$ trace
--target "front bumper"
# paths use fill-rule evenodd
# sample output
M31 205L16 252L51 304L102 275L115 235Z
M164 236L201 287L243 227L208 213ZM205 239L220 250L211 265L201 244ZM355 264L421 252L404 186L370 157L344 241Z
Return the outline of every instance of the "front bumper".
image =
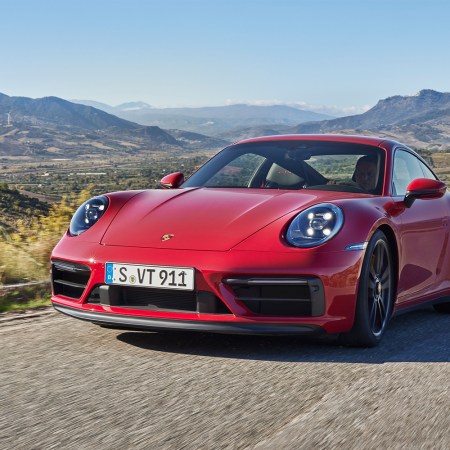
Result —
M339 252L321 252L316 250L276 252L240 251L217 252L186 250L170 250L107 246L84 242L75 242L71 239L63 239L53 252L52 259L78 264L88 268L89 274L85 285L80 291L79 298L71 298L63 292L53 292L52 303L58 311L80 319L121 328L165 330L192 330L224 333L255 334L315 334L322 330L328 333L338 333L350 330L353 324L358 281L363 251ZM101 297L105 278L105 262L123 262L152 265L194 267L196 271L195 294L193 300L195 306L190 311L166 310L160 306L154 309L137 306L126 306L122 303L115 303L112 297L92 303L92 293L98 288ZM310 286L311 291L316 284L321 286L319 295L311 299L311 309L306 315L286 307L287 314L273 314L271 308L266 308L267 302L261 301L260 309L253 307L252 299L245 298L246 287L240 286L243 280L319 280ZM274 305L280 298L269 299ZM253 296L251 285L247 291Z

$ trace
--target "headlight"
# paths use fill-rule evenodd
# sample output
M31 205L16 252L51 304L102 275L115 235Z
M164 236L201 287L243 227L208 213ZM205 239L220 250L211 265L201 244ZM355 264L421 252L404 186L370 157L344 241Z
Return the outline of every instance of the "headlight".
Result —
M289 226L286 234L286 238L289 244L298 247L312 247L317 246L327 241L337 234L343 225L344 217L340 208L332 204L325 203L316 205L305 210L296 216Z
M74 214L70 223L69 231L72 236L76 236L81 234L90 228L99 220L106 210L109 202L107 196L98 196L92 198L81 205Z

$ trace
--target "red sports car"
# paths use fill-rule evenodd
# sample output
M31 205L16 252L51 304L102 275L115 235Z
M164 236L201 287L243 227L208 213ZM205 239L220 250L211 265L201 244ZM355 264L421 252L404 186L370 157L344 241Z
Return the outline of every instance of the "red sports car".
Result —
M225 333L278 334L340 334L343 341L351 345L374 346L380 341L393 313L428 302L441 312L450 312L450 194L426 162L412 150L400 143L379 138L330 135L284 135L245 140L226 147L185 181L181 173L170 174L161 180L162 189L110 193L92 198L76 211L66 234L54 249L51 259L52 269L53 305L60 312L107 327L153 330L190 330Z

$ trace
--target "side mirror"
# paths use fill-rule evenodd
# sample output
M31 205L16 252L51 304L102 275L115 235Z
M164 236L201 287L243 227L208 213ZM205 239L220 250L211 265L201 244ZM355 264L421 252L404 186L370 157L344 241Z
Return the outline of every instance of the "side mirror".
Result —
M174 189L180 187L183 182L184 182L185 178L184 179L184 174L180 172L176 172L170 174L163 177L160 182L160 186L164 189Z
M405 205L409 208L413 204L416 199L434 199L442 197L446 191L447 187L443 182L436 180L423 178L419 178L414 180L408 185L406 194L404 200Z

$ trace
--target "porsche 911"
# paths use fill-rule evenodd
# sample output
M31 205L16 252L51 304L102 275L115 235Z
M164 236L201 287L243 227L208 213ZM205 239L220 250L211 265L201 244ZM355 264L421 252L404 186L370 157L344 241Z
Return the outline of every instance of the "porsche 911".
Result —
M186 179L180 171L161 179L161 189L124 191L99 195L85 202L74 214L68 230L51 255L52 297L54 308L62 313L106 327L139 330L178 330L246 334L337 334L345 345L374 346L382 339L390 319L396 313L429 303L439 312L450 313L450 194L426 161L406 145L382 138L330 135L283 135L243 140L225 148Z

